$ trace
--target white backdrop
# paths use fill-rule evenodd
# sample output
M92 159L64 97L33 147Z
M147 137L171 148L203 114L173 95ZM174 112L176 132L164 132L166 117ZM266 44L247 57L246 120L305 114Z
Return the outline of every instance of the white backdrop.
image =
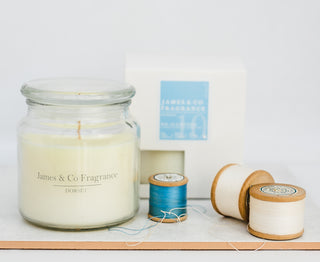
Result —
M50 1L32 0L26 1L0 0L0 117L1 121L0 136L0 165L16 164L16 143L15 132L18 121L26 112L25 102L19 90L22 83L33 78L57 76L97 76L120 80L124 79L124 61L126 52L137 52L203 55L238 56L244 61L248 74L245 153L246 162L269 162L294 165L300 165L296 176L301 176L303 186L310 187L313 193L314 180L320 182L318 175L313 170L319 170L320 152L320 76L320 1L282 1L274 0L258 1L254 0L248 1L228 0L222 1L186 0L136 1L60 0Z

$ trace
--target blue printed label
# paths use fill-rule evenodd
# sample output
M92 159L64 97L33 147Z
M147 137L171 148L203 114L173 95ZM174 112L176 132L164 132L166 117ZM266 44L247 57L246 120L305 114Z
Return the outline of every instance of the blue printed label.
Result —
M160 112L160 140L207 140L208 120L208 104L209 82L203 81L161 81Z

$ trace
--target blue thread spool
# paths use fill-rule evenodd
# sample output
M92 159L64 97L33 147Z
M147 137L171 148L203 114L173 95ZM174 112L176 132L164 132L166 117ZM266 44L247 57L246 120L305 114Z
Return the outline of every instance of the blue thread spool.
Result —
M150 188L149 211L148 217L153 220L159 222L159 221L169 223L180 221L184 221L187 217L187 186L188 178L180 174L174 173L159 173L161 174L156 174L149 177Z

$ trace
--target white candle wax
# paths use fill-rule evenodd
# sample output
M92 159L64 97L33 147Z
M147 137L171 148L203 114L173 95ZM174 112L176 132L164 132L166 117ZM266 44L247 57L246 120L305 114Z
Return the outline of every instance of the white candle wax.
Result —
M137 194L139 179L137 167L137 138L131 133L111 135L101 135L84 137L37 134L25 134L20 137L19 150L20 171L19 195L20 211L27 220L46 226L62 228L91 228L114 224L125 221L133 216L138 208Z

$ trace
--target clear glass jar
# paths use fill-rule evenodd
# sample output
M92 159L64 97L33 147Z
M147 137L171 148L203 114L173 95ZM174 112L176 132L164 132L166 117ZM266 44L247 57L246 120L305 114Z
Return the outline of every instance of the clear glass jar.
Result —
M23 85L21 89L22 94L27 98L28 114L21 122L18 129L19 201L20 212L25 219L35 224L47 227L66 229L88 229L115 225L128 220L136 214L139 206L138 196L140 152L139 147L139 127L129 113L129 106L136 90L131 86L101 79L71 78L57 78L55 79L41 79L28 82Z

